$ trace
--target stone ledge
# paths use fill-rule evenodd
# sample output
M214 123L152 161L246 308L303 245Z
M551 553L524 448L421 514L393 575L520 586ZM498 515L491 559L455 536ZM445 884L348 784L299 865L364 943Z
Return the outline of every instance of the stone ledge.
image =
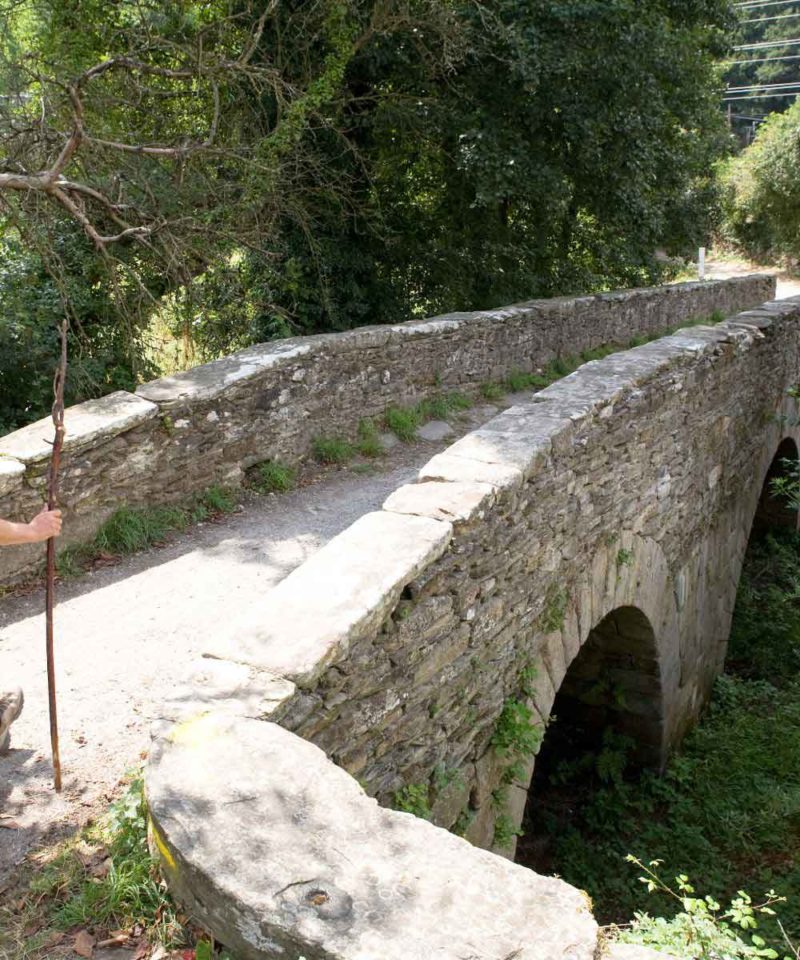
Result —
M206 651L212 656L254 666L303 685L312 684L331 662L347 651L351 638L370 626L378 626L397 602L401 589L446 550L452 534L452 524L424 517L408 516L382 511L363 516L280 582L235 625L228 639Z
M6 455L0 455L0 496L7 494L20 483L25 472L25 467L23 463Z
M152 402L167 404L182 401L190 402L214 399L235 385L311 353L313 343L322 338L310 337L289 339L272 343L258 344L220 359L171 376L161 378L139 386L136 390L136 395Z
M180 902L241 960L308 957L318 960L498 960L593 960L598 930L583 894L559 879L544 877L472 846L468 842L411 815L379 807L346 772L335 766L320 749L272 723L208 714L177 729L154 747L147 775L147 797L154 840L170 887Z
M395 513L428 517L454 523L462 523L483 516L484 508L490 506L494 496L494 488L488 484L457 482L443 482L431 481L402 486L393 492L383 504L383 510Z
M432 480L489 484L497 490L518 489L523 483L523 472L516 467L484 462L453 451L453 444L445 452L434 456L418 473L418 480L422 482Z
M86 446L98 440L116 436L156 416L158 409L156 405L125 391L117 391L106 396L66 408L64 449L65 453ZM14 458L25 464L36 463L50 456L54 429L51 418L44 418L0 438L0 454Z

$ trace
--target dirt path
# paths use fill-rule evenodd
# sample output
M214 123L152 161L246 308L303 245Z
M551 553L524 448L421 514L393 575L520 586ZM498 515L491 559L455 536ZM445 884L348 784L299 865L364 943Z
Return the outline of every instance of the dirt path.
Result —
M777 278L776 299L782 299L800 295L800 278L791 275L784 268L758 265L742 259L724 259L716 260L712 258L706 262L706 271L709 279L720 279L756 273L768 273L775 274Z
M61 751L65 787L60 797L52 793L44 654L43 591L0 602L0 686L22 686L26 694L25 711L13 727L11 755L0 757L0 885L31 848L43 840L72 831L97 813L117 792L120 778L138 763L148 748L150 727L168 693L215 633L224 628L235 611L272 587L320 547L366 512L377 509L392 490L413 478L418 468L459 434L490 418L498 408L483 406L462 417L455 434L446 440L395 447L372 476L346 469L330 472L316 483L279 496L251 497L239 511L216 523L200 524L161 548L146 552L61 585L56 619Z

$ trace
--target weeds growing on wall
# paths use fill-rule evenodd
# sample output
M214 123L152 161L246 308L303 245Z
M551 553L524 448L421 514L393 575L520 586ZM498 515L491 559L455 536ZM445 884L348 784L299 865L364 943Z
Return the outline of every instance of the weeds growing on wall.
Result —
M588 891L600 920L624 922L640 909L668 918L680 911L672 897L643 901L638 874L624 860L629 852L644 862L657 858L665 861L662 871L666 876L687 875L713 900L727 904L742 888L758 900L771 889L788 900L778 912L792 941L800 940L800 536L780 531L750 544L738 595L726 674L718 679L708 712L660 777L651 772L628 778L633 769L625 741L606 742L600 752L561 763L552 778L560 802L537 808L544 834L550 838L553 868L568 881ZM768 945L784 955L787 951L775 919L767 914L758 923Z

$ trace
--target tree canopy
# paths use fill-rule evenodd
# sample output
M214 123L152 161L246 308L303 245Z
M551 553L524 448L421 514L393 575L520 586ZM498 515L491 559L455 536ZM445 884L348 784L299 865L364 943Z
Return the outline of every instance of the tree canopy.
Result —
M706 239L711 163L724 146L715 60L725 53L732 20L728 0L444 0L214 0L194 3L175 0L3 0L5 29L0 42L0 228L5 257L1 277L0 430L43 414L55 346L55 320L66 309L80 347L68 400L130 384L157 371L158 357L148 342L155 318L191 343L201 359L262 339L401 319L451 309L473 309L519 299L656 280L656 247L679 251Z

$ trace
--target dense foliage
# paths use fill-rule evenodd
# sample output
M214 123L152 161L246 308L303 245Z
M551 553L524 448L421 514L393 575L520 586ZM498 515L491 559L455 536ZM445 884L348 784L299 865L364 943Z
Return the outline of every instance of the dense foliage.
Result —
M726 232L729 237L753 255L775 254L796 258L800 257L800 99L784 113L772 115L760 128L753 144L725 164L722 175Z
M651 774L626 779L629 768L625 742L609 737L601 754L567 762L555 776L556 792L547 803L546 828L553 842L553 869L591 894L598 915L607 921L625 921L644 906L651 914L670 916L680 908L673 897L643 904L639 870L632 870L624 859L630 852L644 861L661 857L665 876L688 875L704 893L724 904L742 888L760 899L772 889L788 899L778 912L794 942L800 938L800 535L776 533L750 545L737 601L726 674L718 680L708 712L661 777ZM766 916L758 922L765 939L783 955L787 950L773 918Z
M447 0L323 0L269 4L262 0L208 0L194 3L127 0L118 4L7 0L0 75L8 94L0 103L2 233L14 261L0 279L0 299L18 302L13 326L1 320L0 335L28 357L25 378L33 387L9 404L21 377L7 372L0 417L5 426L43 413L41 382L49 376L52 316L68 306L88 364L76 393L100 392L144 375L153 318L194 347L198 360L263 338L395 320L448 309L477 308L527 297L656 280L655 248L687 249L706 238L710 164L723 142L713 61L724 54L731 20L728 0L563 0ZM53 308L41 309L38 290L15 288L15 276L40 276L42 269L61 271L67 283L41 283ZM58 190L34 174L58 168ZM72 251L65 260L56 237ZM61 170L58 150L70 154Z

